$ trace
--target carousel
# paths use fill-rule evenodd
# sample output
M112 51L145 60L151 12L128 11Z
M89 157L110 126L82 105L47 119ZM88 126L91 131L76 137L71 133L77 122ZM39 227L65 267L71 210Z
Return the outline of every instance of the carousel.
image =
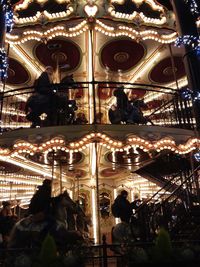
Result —
M110 241L112 228L118 221L111 214L111 205L121 190L127 190L130 203L138 198L142 201L159 201L175 194L177 187L182 186L182 190L188 189L189 193L199 198L199 185L198 172L195 172L195 179L190 179L183 183L184 179L191 176L200 159L198 130L200 125L199 106L200 70L199 66L200 42L199 36L200 22L199 7L197 1L175 0L170 1L154 0L82 0L78 1L62 0L35 0L5 1L1 0L0 5L0 22L1 26L0 39L1 110L0 163L0 201L11 201L14 208L17 204L23 209L27 208L34 193L44 179L51 179L53 184L52 196L56 196L66 190L74 201L78 201L87 216L91 218L90 237L94 239L95 243L99 243L104 233ZM55 94L61 97L66 97L68 109L67 118L63 106L51 111L57 115L54 124L48 122L45 110L40 113L40 124L34 127L27 113L27 102L35 93L35 82L48 65L53 67L53 83L55 87ZM124 91L129 101L134 101L143 104L139 108L143 120L122 120L117 123L111 123L109 112L112 106L116 104L115 90L120 88Z

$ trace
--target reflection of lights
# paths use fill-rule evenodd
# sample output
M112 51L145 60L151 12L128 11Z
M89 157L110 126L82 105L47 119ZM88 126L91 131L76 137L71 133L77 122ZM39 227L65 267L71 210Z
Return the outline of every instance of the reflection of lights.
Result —
M88 17L95 17L96 13L97 15L98 10L98 6L94 4L89 4L91 3L87 4L84 6L84 10Z
M96 186L96 182L94 178L92 178L91 177L90 182L91 187L95 187Z
M43 113L39 116L41 120L45 120L47 118L47 114L45 113Z
M92 212L93 228L93 234L95 242L96 244L97 242L97 218L96 220L97 215L96 206L95 189L92 189Z
M152 68L152 66L160 56L162 54L158 51L157 51L153 53L152 54L149 58L145 60L143 64L141 65L133 75L133 77L130 81L130 82L134 83L137 79L142 77L147 71L151 66Z
M88 81L92 82L91 81L93 80L93 56L92 39L92 34L89 30L88 35ZM92 123L94 118L93 117L93 85L92 83L89 83L89 89L88 87L89 97L89 122Z
M4 157L0 156L0 159L3 161L5 161L21 167L32 171L46 176L49 177L53 176L49 173L49 172L41 170L38 169L27 164L25 164L16 160L12 159L8 157Z
M114 197L115 200L117 196L117 189L114 189L113 191ZM115 222L116 224L120 223L120 219L119 218L115 218Z
M91 162L91 170L92 176L95 176L96 172L96 166L97 168L96 163L96 156L97 158L95 145L93 142L91 145L91 155L92 153Z
M116 161L116 155L114 150L112 153L112 169L115 170L116 168L116 163L115 165Z
M195 160L198 162L200 162L200 151L199 151L195 153L194 156Z
M36 65L32 63L29 57L22 52L20 47L16 45L12 45L10 46L13 51L22 59L23 63L28 65L37 75L40 75L41 74L41 70L37 69L39 68L35 66Z

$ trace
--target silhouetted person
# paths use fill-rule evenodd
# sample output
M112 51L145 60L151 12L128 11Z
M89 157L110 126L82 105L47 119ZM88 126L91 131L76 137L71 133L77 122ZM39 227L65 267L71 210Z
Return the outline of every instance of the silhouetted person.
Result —
M124 87L122 87L124 86L120 87L116 89L115 89L113 94L116 98L117 105L117 109L120 111L121 115L121 120L122 122L126 122L127 118L127 112L128 102L128 98L125 92L124 91Z
M3 207L1 211L0 212L0 232L2 235L4 245L6 246L9 238L9 234L10 234L12 228L16 222L17 219L16 216L14 216L11 209L11 205L9 201L3 201L2 203Z
M35 214L40 212L41 211L46 213L47 214L49 213L51 200L51 180L46 179L42 182L44 183L40 186L38 186L38 189L33 196L30 202L29 209L29 213L31 214Z
M51 66L47 66L45 70L34 83L34 89L36 93L29 97L26 104L25 111L27 114L26 118L30 121L32 122L32 123L31 127L35 128L33 127L41 126L41 114L45 113L49 122L48 124L54 124L56 111L55 113L56 107L57 97L53 89L54 89L53 84L53 69Z
M36 81L35 84L35 91L40 94L45 95L52 95L53 91L52 85L53 83L53 68L51 66L47 66L44 72L42 72L42 73Z
M131 203L127 200L128 194L129 193L125 190L122 190L120 194L121 195L118 195L114 202L115 202L116 206L118 210L119 217L123 223L124 222L129 223L132 213L132 207Z
M112 105L108 112L109 119L112 125L113 124L120 124L121 122L121 113L119 109L114 105Z

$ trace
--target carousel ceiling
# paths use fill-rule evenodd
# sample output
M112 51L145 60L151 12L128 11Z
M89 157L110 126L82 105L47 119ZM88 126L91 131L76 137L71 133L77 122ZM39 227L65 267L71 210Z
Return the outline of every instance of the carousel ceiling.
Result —
M30 79L31 74L30 74L28 69L24 67L24 65L20 62L17 60L13 58L9 58L8 60L9 62L8 77L6 81L8 84L15 85L21 85L27 83Z
M80 65L81 55L81 50L76 44L71 41L67 40L60 40L56 39L58 40L51 40L47 42L49 43L38 43L34 49L34 52L39 63L40 63L45 66L52 66L56 69L57 65L61 68L62 68L66 65L67 65L67 71L71 71L75 69Z
M130 40L114 40L105 45L102 49L101 54L101 60L104 67L108 67L111 71L116 71L120 70L123 71L127 71L130 69L135 67L142 59L145 55L145 48L140 44L134 41Z
M155 83L169 83L174 81L176 76L176 79L178 79L178 80L182 78L186 75L183 61L182 56L176 56L172 58L168 57L163 59L154 66L151 71L149 75L150 75L150 80L151 80ZM173 59L173 64L172 62Z

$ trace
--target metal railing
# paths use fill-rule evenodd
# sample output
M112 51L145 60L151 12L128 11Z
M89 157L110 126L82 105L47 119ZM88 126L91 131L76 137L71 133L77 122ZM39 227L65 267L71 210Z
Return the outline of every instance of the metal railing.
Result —
M194 247L199 245L200 241L198 240L189 241L186 246L185 242L172 242L172 246L173 250L167 255L163 253L161 248L159 251L155 250L156 246L154 242L136 242L108 244L104 235L102 244L95 245L75 246L77 247L72 246L67 248L58 249L56 258L50 255L51 262L47 259L41 257L40 249L28 249L24 248L14 249L4 249L0 250L0 266L4 267L21 266L48 266L50 262L52 266L89 267L115 267L146 266L160 266L161 264L165 266L171 265L178 266L184 261L190 263L190 265L199 263L199 256L191 258L192 257L182 259L180 255L180 251L196 249ZM178 255L174 255L175 253L179 253ZM158 262L158 256L160 257Z
M178 231L185 227L186 224L190 224L194 227L195 226L194 222L195 218L191 216L192 212L194 208L198 209L198 214L199 218L197 218L199 221L200 215L200 206L198 194L197 190L194 190L194 186L196 175L200 168L199 164L193 171L192 173L181 172L166 179L164 186L162 187L149 198L140 205L137 209L135 214L136 218L140 213L142 214L146 207L151 205L153 203L153 208L149 208L148 220L147 221L148 233L156 232L158 228L162 226L168 229L173 239L177 236ZM195 230L190 227L188 228L192 230L187 232L189 240L189 236L194 237L192 234ZM155 203L155 198L157 199L158 196L163 201ZM176 215L176 219L174 221L172 215ZM170 190L171 194L167 195L166 192L169 192ZM197 224L195 229L199 228L198 224Z
M13 90L6 90L6 85L4 93L1 93L1 129L6 130L24 128L29 128L32 124L30 110L34 108L34 112L38 112L37 108L39 107L39 113L37 114L40 118L39 126L49 126L75 124L111 124L109 117L109 111L113 103L116 103L116 98L113 93L117 87L120 91L123 87L126 94L130 100L129 104L135 107L137 102L137 110L140 114L140 118L135 120L136 113L126 112L126 118L124 122L120 121L117 123L127 124L129 123L138 125L145 124L149 124L157 126L170 127L189 129L194 129L195 125L195 120L193 114L193 108L190 100L182 100L177 91L171 88L163 87L159 87L155 85L98 81L88 82L65 83L55 84L52 88L54 96L49 102L44 97L39 97L34 91L34 87L26 87ZM48 111L43 107L50 106ZM52 118L52 113L55 116ZM138 102L139 99L143 101ZM33 127L38 125L32 125Z

